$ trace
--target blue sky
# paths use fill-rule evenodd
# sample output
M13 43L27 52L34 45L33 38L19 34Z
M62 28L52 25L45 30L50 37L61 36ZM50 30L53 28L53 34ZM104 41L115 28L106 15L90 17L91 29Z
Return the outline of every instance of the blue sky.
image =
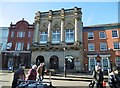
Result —
M33 23L34 21L34 17L36 12L39 11L43 12L51 10L58 10L62 8L68 9L71 8L77 7L82 8L82 17L83 25L86 26L100 24L114 23L118 22L118 2L4 2L0 3L0 19L3 19L1 20L0 21L0 27L9 27L11 22L14 24L23 18L30 23Z

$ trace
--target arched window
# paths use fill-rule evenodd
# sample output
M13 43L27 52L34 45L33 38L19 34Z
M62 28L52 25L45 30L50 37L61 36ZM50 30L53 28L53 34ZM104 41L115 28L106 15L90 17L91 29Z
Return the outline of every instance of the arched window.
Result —
M53 55L50 59L50 68L53 69L58 69L59 67L59 61L57 56Z
M39 55L36 59L36 65L39 66L41 62L42 64L44 61L44 57L40 55L40 57Z

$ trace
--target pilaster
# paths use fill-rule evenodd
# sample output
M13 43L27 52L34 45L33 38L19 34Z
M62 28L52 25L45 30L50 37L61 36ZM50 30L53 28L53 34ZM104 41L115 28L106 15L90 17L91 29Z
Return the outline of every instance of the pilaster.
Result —
M47 40L48 46L51 42L51 37L52 39L51 34L52 36L51 31L52 19L52 10L49 10L48 19L48 23L49 21L48 26L48 42Z
M61 9L61 14L60 12L61 18L61 44L64 44L65 42L65 35L64 24L65 16L64 9Z
M34 37L34 43L39 43L39 35L40 23L40 14L39 10L36 14L35 19L35 24Z

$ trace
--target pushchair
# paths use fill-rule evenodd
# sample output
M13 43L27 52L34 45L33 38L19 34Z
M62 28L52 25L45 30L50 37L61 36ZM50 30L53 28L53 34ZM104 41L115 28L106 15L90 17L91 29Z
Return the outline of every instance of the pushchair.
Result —
M51 81L49 82L45 81L41 81L27 80L19 80L18 84L19 82L19 85L15 88L53 88L52 85Z

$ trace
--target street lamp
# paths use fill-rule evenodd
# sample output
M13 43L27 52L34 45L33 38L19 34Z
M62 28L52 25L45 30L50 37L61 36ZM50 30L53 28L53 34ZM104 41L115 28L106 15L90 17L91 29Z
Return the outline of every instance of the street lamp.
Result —
M65 54L65 47L63 48L64 52L64 77L66 77L66 65Z

